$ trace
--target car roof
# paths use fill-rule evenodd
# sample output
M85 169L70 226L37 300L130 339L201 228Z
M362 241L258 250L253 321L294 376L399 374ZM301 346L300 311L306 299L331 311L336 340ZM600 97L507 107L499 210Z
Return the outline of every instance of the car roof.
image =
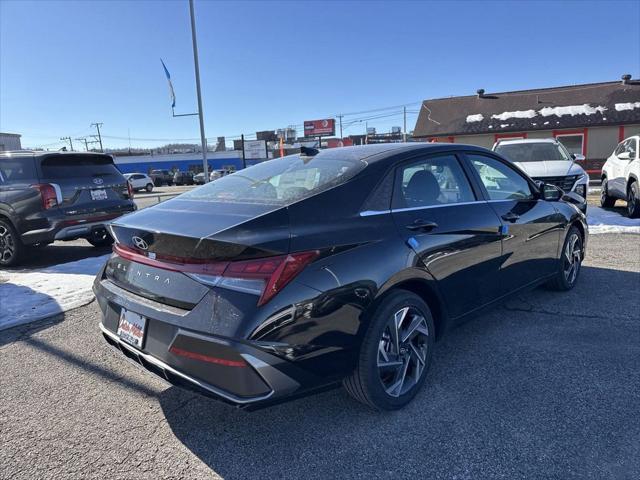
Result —
M541 138L539 139L524 139L502 140L498 140L497 145L504 145L521 144L544 143L558 143L557 139L553 138Z
M339 159L350 159L356 161L366 159L367 163L374 163L399 154L417 151L424 151L424 153L435 153L440 151L459 150L488 151L487 149L473 145L445 143L407 142L409 143L391 143L341 147L321 150L315 157L330 159L334 158Z
M39 158L61 156L74 156L81 157L90 155L91 156L104 156L114 159L111 155L105 153L95 152L75 152L55 151L57 152L45 151L17 150L19 151L6 151L0 152L0 158Z

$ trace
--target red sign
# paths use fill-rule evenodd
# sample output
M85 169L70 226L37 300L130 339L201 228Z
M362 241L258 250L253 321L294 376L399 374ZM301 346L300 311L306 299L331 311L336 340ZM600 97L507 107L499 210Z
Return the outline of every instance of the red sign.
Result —
M353 146L353 142L350 138L346 138L342 139L337 138L335 139L328 139L327 142L327 147L330 148L335 148L349 146Z
M305 137L309 137L327 135L335 135L335 119L321 119L323 120L304 121L304 133Z

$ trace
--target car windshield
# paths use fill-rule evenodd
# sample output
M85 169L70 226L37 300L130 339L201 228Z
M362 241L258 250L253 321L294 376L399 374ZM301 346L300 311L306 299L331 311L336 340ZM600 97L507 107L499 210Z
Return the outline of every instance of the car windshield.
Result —
M287 205L345 182L354 176L366 166L366 162L358 159L350 159L347 155L322 154L315 157L310 157L295 155L263 162L259 164L236 173L224 176L210 183L184 194L180 198L193 200L235 203L249 203Z
M520 163L527 162L554 161L565 161L571 159L563 147L555 143L545 142L539 143L528 143L500 144L496 147L495 151L511 161Z

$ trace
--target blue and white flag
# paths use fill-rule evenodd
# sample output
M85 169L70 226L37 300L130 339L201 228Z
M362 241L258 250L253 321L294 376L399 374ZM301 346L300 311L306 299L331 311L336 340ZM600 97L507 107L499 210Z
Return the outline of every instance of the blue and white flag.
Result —
M161 62L164 69L164 71L168 81L170 95L172 100L172 108L174 108L176 103L176 99L174 89L171 80L170 74L166 66L162 60L161 58Z

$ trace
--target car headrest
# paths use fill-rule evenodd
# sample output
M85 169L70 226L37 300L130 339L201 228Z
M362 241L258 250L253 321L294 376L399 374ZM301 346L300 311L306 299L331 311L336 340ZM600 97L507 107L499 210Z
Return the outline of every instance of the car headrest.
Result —
M404 191L407 207L421 206L435 204L439 203L437 199L441 195L440 187L436 178L432 172L427 170L419 170L413 174Z

